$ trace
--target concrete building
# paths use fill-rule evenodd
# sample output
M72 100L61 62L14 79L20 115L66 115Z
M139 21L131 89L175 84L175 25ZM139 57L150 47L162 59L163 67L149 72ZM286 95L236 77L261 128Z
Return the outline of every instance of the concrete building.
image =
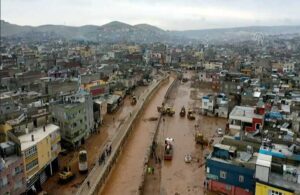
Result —
M258 131L262 130L264 123L264 116L265 112L264 108L240 106L235 106L229 115L229 129L236 132L240 132L242 136L242 134L247 132L248 133L254 133Z
M30 133L18 137L20 141L21 145L21 152L22 150L24 168L27 182L27 190L29 191L34 188L36 189L40 189L40 185L46 181L47 177L53 175L53 172L58 170L58 155L61 150L60 142L61 138L59 130L60 128L53 124L49 124L45 126L38 128Z
M62 145L68 147L77 147L84 143L85 139L89 136L90 129L88 129L87 118L85 107L85 103L77 102L73 102L69 101L71 102L64 102L57 104L51 105L50 110L51 110L53 122L61 127Z
M94 118L97 124L100 125L103 123L104 116L107 114L107 102L103 99L96 99L98 100L94 100L94 106L93 104L94 114Z
M255 185L255 181L253 180L255 169L256 156L252 155L252 151L242 152L244 151L237 151L236 147L222 144L215 144L213 151L206 160L206 175L209 184L208 187L209 190L224 194L231 195L249 195L253 194Z
M291 165L285 164L288 162L282 163L284 164L278 167L278 163L274 162L272 156L270 155L259 153L256 163L256 168L255 177L256 181L255 190L255 194L264 194L293 195L300 194L300 177L299 164L295 166L296 165Z
M202 97L202 113L206 115L208 114L209 115L214 115L214 111L216 104L216 99L214 95L207 95Z
M23 163L23 159L20 152L20 145L11 141L6 141L8 142L4 142L0 143L0 194L13 194L18 195L24 193L26 190L26 180L24 168Z

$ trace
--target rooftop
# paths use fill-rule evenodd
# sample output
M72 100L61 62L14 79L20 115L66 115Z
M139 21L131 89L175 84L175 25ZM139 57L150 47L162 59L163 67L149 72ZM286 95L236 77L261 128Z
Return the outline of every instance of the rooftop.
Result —
M236 106L235 106L233 110L231 112L229 117L230 119L234 119L243 121L247 122L252 123L252 118L257 118L262 119L265 117L262 115L256 114L255 111L255 107Z
M296 194L299 194L300 192L300 185L299 183L290 181L286 179L284 179L283 175L275 173L270 173L269 178L269 183L270 183L277 186L283 187L287 189L295 191Z
M45 126L46 131L44 133L43 127L40 127L38 128L34 131L27 134L23 135L19 137L18 137L21 143L21 150L23 151L35 145L49 135L49 134L59 130L59 126L57 126L53 124L49 124ZM32 134L34 137L34 141L32 141Z

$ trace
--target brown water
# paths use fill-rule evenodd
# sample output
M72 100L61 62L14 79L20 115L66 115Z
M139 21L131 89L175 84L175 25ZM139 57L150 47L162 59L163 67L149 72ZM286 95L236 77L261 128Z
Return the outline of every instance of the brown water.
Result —
M143 171L144 165L144 159L148 148L151 143L151 138L154 132L155 128L157 122L145 120L151 117L158 117L157 106L161 104L164 98L164 96L168 88L171 83L172 77L169 82L161 87L156 93L145 108L142 114L140 120L136 124L132 132L133 132L129 138L127 144L124 146L123 151L119 158L116 166L112 172L101 194L113 195L126 194L137 194Z
M206 138L210 139L214 136L216 127L220 127L224 128L226 123L225 119L196 115L196 120L192 121L188 120L187 117L182 118L178 115L183 105L187 108L199 108L201 104L200 100L194 100L190 98L191 90L189 81L188 83L180 84L173 90L167 103L174 106L176 113L173 117L164 117L166 122L162 122L160 126L160 130L157 141L162 145L164 144L164 140L166 137L170 137L174 138L174 155L172 161L163 161L161 166L156 166L157 170L155 176L151 175L147 176L144 194L160 194L165 195L184 194L195 194L199 195L204 194L203 184L205 176L204 171L204 154L209 152L209 149L202 150L199 145L196 145L194 141L195 123L199 124L199 128L203 133ZM193 158L192 162L188 164L183 161L186 154L191 154ZM200 89L197 94L201 96L210 92L207 89L203 90ZM157 152L160 153L161 159L163 159L163 149ZM219 138L213 138L217 141Z

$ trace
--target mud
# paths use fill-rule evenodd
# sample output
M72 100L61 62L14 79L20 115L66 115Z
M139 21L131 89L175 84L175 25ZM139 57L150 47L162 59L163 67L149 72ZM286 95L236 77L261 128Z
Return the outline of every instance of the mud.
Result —
M139 189L139 185L141 180L144 168L144 160L148 148L151 143L151 137L152 137L157 123L156 121L142 120L143 119L147 119L159 116L157 109L157 105L161 105L164 95L167 91L168 87L171 83L171 77L170 81L159 89L147 105L144 110L139 120L134 127L132 133L123 149L122 153L119 158L116 166L112 172L101 194L113 195L126 194L137 194Z

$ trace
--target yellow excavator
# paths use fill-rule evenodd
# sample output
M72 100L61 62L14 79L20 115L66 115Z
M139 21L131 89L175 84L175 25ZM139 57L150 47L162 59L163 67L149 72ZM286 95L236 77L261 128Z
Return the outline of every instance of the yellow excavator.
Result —
M75 175L71 170L71 163L75 158L74 159L75 155L75 153L72 158L64 168L60 173L59 171L59 178L58 182L61 184L64 184L70 182L75 176Z
M195 141L196 143L201 145L202 147L203 150L203 147L208 145L208 140L205 138L204 138L203 134L198 131L195 133Z
M167 115L172 117L175 113L175 109L174 111L173 107L169 106L165 106L164 102L163 104L162 102L162 106L158 106L157 109L157 111L163 115L164 115L168 114Z

